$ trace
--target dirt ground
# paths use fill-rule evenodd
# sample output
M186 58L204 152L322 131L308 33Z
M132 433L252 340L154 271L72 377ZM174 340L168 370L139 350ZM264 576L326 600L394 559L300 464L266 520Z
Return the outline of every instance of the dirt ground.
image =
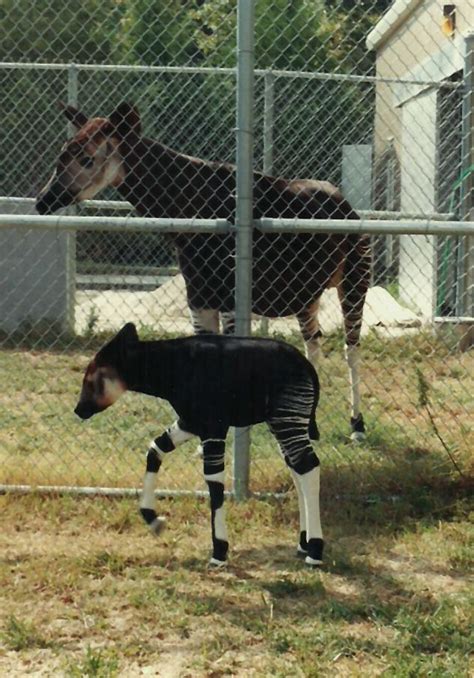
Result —
M466 500L443 500L426 507L426 514L416 517L413 506L334 506L326 501L323 512L328 547L323 569L310 571L294 556L297 531L295 499L227 504L231 538L231 560L224 571L209 570L207 563L210 539L207 503L193 498L160 501L160 511L168 516L169 526L160 539L152 538L140 521L134 501L124 500L0 496L1 533L0 676L164 676L182 678L232 676L400 676L417 675L468 676L473 669L469 656L473 646L472 550L473 531Z
M184 280L181 275L176 275L160 287L152 291L138 291L116 290L97 291L85 290L76 293L76 332L80 335L85 333L91 318L95 317L94 330L99 332L117 330L126 322L132 321L138 325L152 327L159 332L177 332L181 334L189 334L193 332L186 300ZM382 336L401 336L420 329L422 325L421 319L412 311L399 304L385 288L376 286L369 289L364 312L362 332L364 337L372 328ZM344 325L336 288L325 291L321 299L319 318L323 334L328 334ZM299 331L298 321L294 318L269 319L269 331L288 336ZM253 323L256 330L262 321L255 316Z

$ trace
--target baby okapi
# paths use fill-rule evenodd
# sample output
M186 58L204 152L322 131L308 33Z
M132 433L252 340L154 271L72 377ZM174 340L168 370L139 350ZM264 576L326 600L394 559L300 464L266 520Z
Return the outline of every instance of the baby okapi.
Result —
M224 513L224 459L226 435L230 426L243 427L265 421L276 438L293 477L299 502L300 530L298 553L306 556L307 565L319 565L322 560L323 543L319 507L320 464L309 440L319 438L315 417L319 395L319 383L315 369L307 359L292 346L276 340L213 335L206 335L158 341L140 341L135 326L128 322L110 342L99 351L86 369L81 394L74 412L82 419L87 419L113 404L124 391L131 390L162 398L168 401L177 413L177 421L152 442L148 451L140 513L153 532L157 535L165 522L155 512L155 491L157 475L164 456L180 444L194 436L200 437L203 451L204 475L209 489L212 521L212 565L220 566L227 560L228 542Z

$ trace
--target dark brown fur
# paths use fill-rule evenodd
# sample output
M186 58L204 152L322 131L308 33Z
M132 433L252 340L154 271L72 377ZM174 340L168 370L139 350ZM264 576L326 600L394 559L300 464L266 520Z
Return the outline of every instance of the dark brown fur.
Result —
M75 137L66 144L60 156L56 172L38 197L37 208L42 213L53 212L60 207L94 196L106 185L114 185L123 198L130 201L141 216L193 219L220 218L235 222L236 169L233 165L206 161L177 152L152 139L143 136L138 111L123 103L109 118L88 118L73 107L65 107L66 116L79 129ZM369 236L319 233L265 234L255 228L253 237L252 306L254 313L269 317L297 315L307 345L316 345L320 333L317 321L317 301L327 287L337 286L344 317L347 346L358 346L363 308L370 279L371 256ZM180 268L185 280L189 307L197 312L205 310L232 311L234 307L235 277L235 235L230 233L221 235L195 234L170 236L176 246ZM254 171L253 182L253 218L358 219L358 215L336 187L325 181L277 178ZM95 163L96 168L87 168L88 163Z

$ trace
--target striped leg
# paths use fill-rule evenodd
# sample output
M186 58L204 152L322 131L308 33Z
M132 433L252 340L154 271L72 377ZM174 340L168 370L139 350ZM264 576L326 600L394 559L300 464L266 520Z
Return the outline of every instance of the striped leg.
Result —
M198 335L202 334L219 333L219 311L212 309L190 309L191 318L194 334Z
M273 422L270 428L279 442L287 464L291 469L298 495L300 515L300 533L298 549L298 553L306 555L305 562L309 565L317 565L321 564L324 543L320 517L319 494L319 481L320 475L319 460L312 448L311 443L304 428L293 426L291 430L284 424Z
M343 314L346 342L345 355L349 371L349 376L351 400L351 439L357 441L364 438L365 428L364 421L360 409L359 349L358 347L362 325L364 303L370 280L370 256L364 261L360 271L354 266L348 269L347 274L337 287L338 294Z
M297 491L300 511L300 531L299 552L306 550L306 564L311 565L318 565L322 562L323 540L320 516L319 497L319 479L320 475L319 460L314 451L309 436L309 424L311 408L313 401L313 386L308 383L301 383L285 389L278 399L278 407L268 422L271 431L277 439L286 462L291 470Z
M221 313L222 329L222 333L225 335L233 335L235 332L235 311L230 311Z
M210 565L218 567L225 565L229 547L225 517L224 502L224 471L225 439L213 439L208 439L202 440L204 471L204 476L209 489L211 513L212 547L212 556L210 560Z
M320 360L320 339L322 335L319 324L318 317L320 299L318 298L308 307L297 314L297 318L304 341L305 345L305 350L306 356L313 366L317 367Z
M359 441L364 439L365 429L364 421L360 409L360 393L359 362L359 347L356 345L345 345L345 355L349 371L349 377L351 397L351 439L355 441Z
M161 465L164 454L172 451L177 446L193 436L193 434L186 432L180 425L181 422L176 422L170 427L163 434L151 442L147 455L146 470L140 504L140 511L143 518L149 526L151 531L156 535L161 532L166 522L164 517L158 517L155 508L156 503L155 492L158 472Z
M298 501L299 515L300 529L299 542L297 548L297 556L306 556L308 548L307 541L306 518L306 506L303 491L301 486L300 477L294 470L290 468L291 473L297 494Z
M318 458L314 454L317 464L315 467L300 476L300 481L305 501L306 510L307 532L307 555L305 559L306 565L315 566L322 564L323 545L324 546L320 515L319 492L320 494L320 470Z

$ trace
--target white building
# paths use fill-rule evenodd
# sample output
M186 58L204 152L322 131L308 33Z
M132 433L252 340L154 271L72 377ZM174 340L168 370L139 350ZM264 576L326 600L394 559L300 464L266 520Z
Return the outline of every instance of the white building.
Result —
M434 0L396 0L367 37L367 47L376 51L376 74L383 82L377 81L374 152L377 176L386 170L384 163L396 161L399 179L396 186L397 206L403 213L429 214L455 210L461 218L474 220L472 194L472 168L474 164L473 136L473 93L467 94L459 85L473 86L474 0L463 0L450 5ZM474 315L472 288L472 243L463 238L453 245L453 239L437 242L435 237L401 236L399 256L399 287L401 299L428 319L440 314ZM462 184L463 196L459 190L459 177L467 172ZM388 194L393 193L393 186L386 188Z

